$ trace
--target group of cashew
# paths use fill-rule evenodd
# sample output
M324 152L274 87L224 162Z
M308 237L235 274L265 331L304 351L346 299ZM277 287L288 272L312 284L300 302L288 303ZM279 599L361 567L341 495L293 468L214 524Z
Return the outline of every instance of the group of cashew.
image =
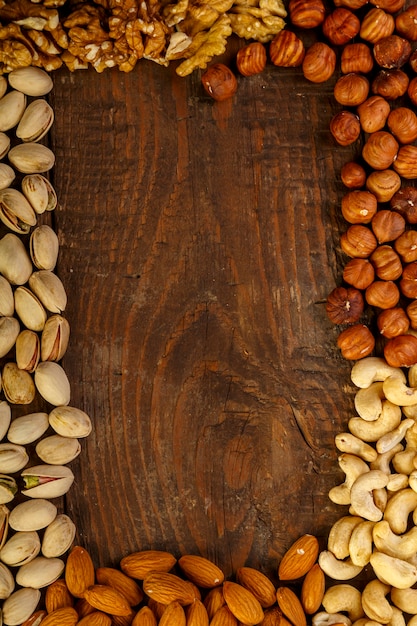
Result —
M417 546L417 365L410 367L406 375L402 369L389 366L382 357L369 357L356 362L351 371L351 380L358 389L354 402L357 415L348 421L348 432L339 433L334 440L340 453L338 462L346 481L330 490L329 497L334 503L349 507L348 512L333 525L328 535L327 548L319 554L319 563L326 575L337 582L326 590L322 603L324 610L313 617L313 626L329 626L333 624L348 626L376 626L386 624L390 626L417 626ZM366 567L375 576L359 591L360 584L346 583L359 576Z

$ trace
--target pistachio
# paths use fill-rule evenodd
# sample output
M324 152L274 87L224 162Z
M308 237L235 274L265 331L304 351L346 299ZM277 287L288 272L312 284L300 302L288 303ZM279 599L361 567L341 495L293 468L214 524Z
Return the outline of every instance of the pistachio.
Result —
M25 489L21 491L23 495L33 498L56 498L61 496L68 492L74 480L74 474L68 467L61 465L46 465L39 465L27 468L21 473L25 485Z
M7 565L13 567L18 567L27 563L34 559L40 553L41 545L40 537L36 531L18 531L6 542L0 551L0 560Z
M0 241L0 273L13 285L22 285L27 282L32 272L32 263L23 243L19 237L12 233L7 233Z
M68 320L60 315L56 314L49 317L45 324L41 337L41 357L42 361L60 361L64 355L68 347L70 332L70 326Z
M32 227L36 225L36 215L31 205L22 193L16 189L10 187L5 189L0 190L0 220L11 230L19 234L27 234Z
M58 276L51 271L47 270L39 270L32 273L29 279L29 286L45 307L49 311L52 313L62 313L65 309L67 302L67 297L64 286Z
M0 275L0 316L11 317L14 313L14 298L12 289L10 284L7 279Z
M46 499L36 499L25 501L15 506L9 514L9 524L12 529L16 531L36 531L47 527L57 516L57 508L53 503Z
M65 565L61 559L53 557L51 558L47 558L43 556L38 556L28 563L20 567L16 574L16 583L23 587L39 589L48 586L60 577L64 569Z
M66 514L59 514L52 523L48 525L44 532L41 548L42 554L48 558L61 556L69 550L74 541L76 533L76 527L73 521Z
M71 462L73 460L80 454L81 446L77 438L63 437L60 435L52 435L42 439L36 446L36 453L41 460L45 463L55 465L64 465Z
M15 418L11 423L7 433L7 439L12 443L19 445L26 445L35 441L41 437L45 433L49 426L48 414L44 412L35 412Z
M52 108L45 99L39 98L40 99L33 100L26 108L16 130L16 136L24 142L34 142L38 141L44 137L52 126L54 119L54 113Z
M0 599L4 600L9 597L14 590L15 586L15 583L13 575L6 565L4 563L0 563Z
M42 69L34 66L27 67L22 67L11 71L8 75L8 79L9 83L12 88L20 91L29 96L38 97L48 94L53 89L53 82L49 74Z
M10 149L8 154L8 158L10 162L19 172L27 174L36 173L43 173L48 171L54 166L55 160L54 153L47 147L42 144L34 142L26 142L28 143L19 144Z
M64 437L75 438L82 438L87 436L91 433L92 427L91 421L89 417L85 412L78 408L70 406L56 406L49 414L49 421L50 425L56 433Z
M31 235L29 244L31 257L34 264L38 269L45 270L53 270L57 261L59 249L59 245L58 238L54 230L48 225L44 224L34 229Z
M7 401L13 404L29 404L34 400L35 394L35 385L31 376L27 371L19 369L16 363L10 362L3 367L2 376L2 381L3 391Z
M9 428L11 420L11 409L9 405L6 401L0 401L0 442L4 438ZM1 506L0 508L0 527L1 525Z
M0 98L2 98L6 92L8 87L8 81L6 77L4 76L0 76ZM11 83L10 86L12 86Z
M10 512L8 508L5 504L0 504L0 550L6 541L8 536L9 524L9 514Z
M17 484L14 478L10 476L4 474L0 474L0 504L7 504L13 500L18 490Z
M26 107L26 95L21 92L16 90L12 90L0 98L0 131L4 132L11 129L17 125L21 118Z
M57 195L55 189L47 178L41 174L28 174L23 179L21 185L23 193L33 207L37 214L41 214L47 211L51 211L55 209L57 205Z
M9 150L10 146L10 138L6 133L0 132L0 159L4 158L7 154ZM13 176L12 181L14 177L15 176Z
M0 357L6 356L15 344L15 343L20 331L20 324L16 318L7 316L8 317L0 317Z
M41 396L48 402L56 407L63 405L68 405L70 400L70 384L66 374L62 367L57 363L52 361L46 361L38 364L34 374L34 379L36 387Z
M0 472L6 474L12 474L22 469L27 463L29 459L26 449L22 446L10 443L0 443Z
M16 352L16 362L19 369L27 370L29 372L34 372L38 364L40 357L40 340L38 335L31 330L26 329L20 332L16 340L15 350Z
M47 319L47 314L44 307L36 295L26 286L19 286L15 291L14 296L16 313L22 322L29 330L36 331L42 331Z
M37 607L41 597L41 593L38 589L25 587L15 591L4 601L2 609L3 620L4 626L18 626L30 617Z

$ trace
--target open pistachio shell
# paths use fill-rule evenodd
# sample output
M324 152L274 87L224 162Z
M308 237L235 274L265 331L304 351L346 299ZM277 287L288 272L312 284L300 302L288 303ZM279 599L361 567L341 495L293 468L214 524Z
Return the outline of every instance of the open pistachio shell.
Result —
M26 445L35 441L41 437L45 433L49 426L48 414L44 412L34 412L14 419L11 423L7 433L7 437L10 442L19 445Z
M32 232L30 239L30 255L34 264L38 269L49 270L54 270L57 261L59 250L59 245L58 238L54 230L49 226L45 224L37 227Z
M16 574L16 583L23 587L40 589L49 585L59 578L64 570L65 565L62 559L51 557L53 558L47 558L43 556L38 556L28 563L20 567Z
M41 439L36 446L36 453L38 456L44 463L54 465L66 465L76 458L81 453L81 446L77 438L63 437L59 435L51 435L51 436Z
M28 174L23 179L21 185L23 193L33 207L37 214L41 214L47 211L51 211L55 209L57 205L57 195L55 189L47 178L41 174Z
M6 356L15 344L15 343L20 331L20 325L17 319L13 317L0 317L0 358Z
M14 590L15 586L14 578L12 573L9 569L4 563L0 563L0 599L4 600L9 597Z
M21 470L26 465L29 460L25 447L10 443L0 443L0 472L6 474L12 474Z
M33 498L56 498L61 496L68 492L74 480L74 474L67 466L57 465L49 465L45 464L26 468L21 474L26 488L21 493L26 496Z
M12 289L10 284L7 279L0 275L0 316L10 317L14 315L14 298Z
M49 414L49 421L50 425L56 433L64 437L75 438L82 438L87 436L91 433L92 425L90 418L85 412L78 408L70 406L56 406Z
M28 619L36 609L41 598L41 593L39 589L24 587L13 592L4 602L2 607L3 621L5 626L18 626Z
M35 384L37 389L40 394L46 401L55 406L65 405L69 405L71 391L69 382L66 374L63 368L58 363L51 361L46 361L38 364L34 376Z
M9 405L6 401L0 401L0 442L4 438L9 428L11 421L11 409ZM0 521L1 524L1 518Z
M42 144L34 142L28 142L14 146L8 153L8 158L10 162L19 172L27 174L34 173L43 173L49 171L54 166L55 160L54 153L48 148Z
M0 189L5 189L11 185L14 180L16 175L13 169L8 164L4 163L0 163Z
M61 280L56 274L48 270L40 270L32 273L29 279L29 286L45 307L49 311L52 313L61 313L65 310L67 303L67 297L65 289Z
M25 370L19 369L16 363L11 362L6 363L2 371L2 383L3 391L7 401L12 404L30 404L34 399L36 391L34 382L30 374Z
M11 511L9 517L9 524L12 529L16 531L36 531L45 528L54 520L57 515L57 508L53 503L46 499L36 499L25 501L15 506Z
M16 129L16 136L24 142L34 142L38 141L44 137L52 126L54 119L54 112L52 108L44 98L38 98L40 99L33 100L26 108L20 120Z
M0 551L0 561L11 567L19 567L31 561L40 553L41 545L40 537L36 531L18 531L9 538Z
M15 307L16 313L26 328L30 330L38 332L43 330L47 317L46 310L36 295L26 286L20 286L15 289L14 295Z
M9 150L10 146L10 138L6 133L2 132L0 132L0 159L4 158Z
M36 226L36 215L33 208L23 194L19 190L10 187L0 190L0 219L9 229L21 235L29 233L31 227Z
M49 558L62 556L64 554L69 550L74 541L76 533L76 527L73 521L66 514L59 514L51 524L45 529L41 547L41 551L44 556Z
M4 95L0 100L0 131L2 132L10 130L18 124L23 114L26 107L26 95L21 92L16 90L12 90Z
M16 235L12 233L7 233L0 241L0 273L13 285L22 285L27 282L32 272L32 263L30 258L21 239Z
M18 490L17 484L14 478L10 476L4 474L0 474L0 504L7 504L13 500Z
M16 352L16 362L19 368L31 372L35 370L40 358L40 340L38 334L30 330L26 329L20 332L16 340L15 350Z
M59 314L50 315L46 322L41 337L41 361L60 361L64 355L68 346L70 334L70 326L68 320Z
M36 97L42 96L47 94L53 89L53 82L49 74L43 69L33 66L28 66L15 69L8 74L8 82L12 88L20 91L29 96Z

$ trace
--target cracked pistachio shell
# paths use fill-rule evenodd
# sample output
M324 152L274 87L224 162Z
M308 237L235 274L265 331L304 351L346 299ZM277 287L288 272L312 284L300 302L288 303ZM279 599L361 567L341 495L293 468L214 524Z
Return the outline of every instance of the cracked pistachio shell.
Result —
M38 173L43 173L49 171L54 166L55 160L54 153L47 147L42 144L34 142L27 142L12 147L8 153L8 158L11 164L20 172L25 174Z
M0 442L4 438L9 428L11 421L11 409L9 405L6 401L0 401ZM1 514L0 515L0 527L1 525ZM1 509L0 512L1 513Z
M8 164L4 163L0 163L0 188L1 190L5 189L11 185L15 178L15 173L13 169Z
M64 437L75 438L83 438L89 435L92 429L92 424L90 418L85 412L78 408L70 406L56 406L49 414L49 421L50 425L56 433Z
M32 66L27 67L22 67L11 71L8 75L8 82L12 88L20 91L29 96L36 97L42 96L47 94L53 89L53 82L49 74L45 70Z
M69 404L71 391L69 381L63 368L58 363L51 361L46 361L38 364L34 374L34 379L36 387L41 396L48 402L56 407Z
M21 235L29 233L31 227L35 226L37 221L36 215L33 208L24 195L19 190L10 187L0 190L0 219L10 230Z
M6 133L2 132L0 132L0 159L4 158L7 154L9 150L10 146L10 138ZM14 178L14 174L12 179L13 180Z
M18 490L17 484L14 478L10 476L4 474L0 474L0 504L7 504L13 500Z
M26 107L26 95L21 92L16 90L12 90L0 98L0 131L2 132L10 130L18 124L23 114Z
M13 474L23 469L30 459L25 448L22 446L10 443L0 443L0 472L6 474Z
M41 225L33 230L30 239L29 247L30 251L30 255L35 266L41 270L54 270L57 261L59 250L59 245L58 238L54 230L49 225Z
M12 443L23 446L33 442L40 438L45 433L49 426L48 414L44 412L35 412L15 418L11 423L7 433L7 439Z
M12 233L7 233L0 241L0 273L13 285L22 285L28 281L32 271L32 263L23 243L19 237Z
M30 617L37 607L41 598L41 593L39 589L24 587L13 592L4 602L2 608L3 620L4 626L19 626Z
M39 270L32 273L29 279L29 286L42 303L46 309L52 313L61 313L65 310L67 303L67 297L65 289L62 282L56 274L48 270Z
M12 289L10 284L7 279L0 275L0 316L10 317L14 315L14 298Z
M4 76L0 76L0 98L2 98L7 91L8 87L8 83L9 85L7 78ZM10 86L12 86L11 83Z
M16 531L36 531L47 527L57 516L57 508L53 503L46 499L36 499L25 501L17 505L10 511L9 518L9 527Z
M15 309L16 313L26 328L30 330L38 332L43 330L47 317L46 311L39 299L27 286L18 286L14 293Z
M36 453L41 460L45 463L55 465L64 465L69 463L79 455L81 450L81 446L77 438L63 437L60 435L52 435L42 439L36 446Z
M50 499L59 497L68 492L74 480L74 474L67 466L59 465L46 465L39 465L27 468L21 473L26 488L20 492L24 495L33 498L41 498Z
M34 399L36 391L34 382L30 374L25 370L19 369L16 363L9 362L4 365L2 372L2 381L3 391L7 401L13 404L30 404Z
M42 556L38 556L28 563L20 567L16 574L16 583L23 587L39 589L48 586L59 578L63 572L65 565L63 560L55 557L49 558Z
M41 361L60 361L64 355L68 347L70 332L70 326L68 320L59 314L56 314L49 317L45 324L41 337Z
M15 588L15 581L12 573L9 569L4 563L0 563L0 599L4 600L11 595Z
M16 362L19 368L30 372L34 372L40 359L40 338L36 333L30 330L22 330L19 334L16 340L15 350L16 352Z
M15 344L15 343L20 331L20 325L17 319L13 317L0 317L0 358L6 356Z
M55 519L45 530L41 547L41 551L44 556L49 558L62 556L64 554L69 550L74 541L76 533L76 527L73 521L65 514L59 514Z
M11 567L18 567L27 563L34 559L40 553L41 547L40 537L36 531L18 531L8 539L0 551L0 561Z
M24 142L34 142L38 141L44 137L52 126L54 119L54 112L52 108L44 98L38 98L40 99L33 100L26 108L20 120L16 129L16 136Z
M28 174L23 179L21 184L22 192L33 207L37 214L42 214L46 211L51 211L55 209L57 205L57 195L55 189L47 178L41 174Z

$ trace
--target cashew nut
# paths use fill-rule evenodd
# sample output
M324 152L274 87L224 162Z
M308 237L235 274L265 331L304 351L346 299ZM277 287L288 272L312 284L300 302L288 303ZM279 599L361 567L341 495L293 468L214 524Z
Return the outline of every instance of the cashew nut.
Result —
M409 417L415 419L417 419L417 403L416 405L406 406L402 407L402 411L405 417Z
M319 555L318 561L321 568L325 574L335 580L350 580L359 574L364 569L360 566L354 565L350 558L346 560L340 560L335 557L334 554L329 551L322 551Z
M376 461L378 455L377 451L371 446L352 434L347 432L337 434L334 441L339 451L349 453L357 456L368 462Z
M405 381L406 377L401 369L388 365L385 359L378 357L367 357L356 362L353 366L351 372L351 381L358 387L362 388L369 387L374 381L384 381L389 376L394 375Z
M369 582L362 591L362 604L364 612L370 619L381 623L386 624L392 619L392 608L385 596L390 592L391 587L377 579Z
M405 474L400 473L390 474L387 486L387 492L396 492L401 490L405 488L409 485L409 477ZM415 491L417 491L417 482ZM417 473L416 478L417 480ZM410 486L411 488L411 483Z
M384 583L400 589L405 589L413 586L417 581L417 568L412 564L399 558L393 557L378 551L374 551L370 559L370 563L378 579Z
M383 393L388 400L399 406L409 406L417 404L417 388L409 387L406 382L402 380L397 376L389 376L382 382Z
M378 454L376 459L370 463L370 469L379 469L387 474L391 474L391 469L390 465L393 458L396 454L403 450L403 446L401 444L397 444L397 445L382 454Z
M350 555L349 544L354 528L364 520L360 517L356 516L344 516L336 521L331 528L329 532L327 545L328 549L335 555L337 559L344 559Z
M383 453L391 449L399 443L404 438L407 431L410 427L411 428L415 423L414 419L408 418L409 419L402 420L398 426L394 429L388 433L379 438L376 444L376 448L378 453Z
M323 597L322 604L325 610L329 613L341 613L346 612L350 620L354 621L364 616L364 611L362 607L361 592L352 585L344 583L345 584L337 584L328 588Z
M400 407L386 400L382 401L382 411L380 417L376 420L372 422L368 422L359 417L354 417L350 419L348 424L349 430L352 434L366 442L375 442L387 433L391 431L400 424L402 415Z
M368 421L374 421L380 416L382 409L382 402L385 398L383 391L383 382L374 382L368 387L359 389L355 396L354 401L355 408L359 416Z
M332 488L329 492L328 496L331 501L337 504L344 505L350 504L350 493L351 487L359 475L370 471L368 465L360 458L354 455L345 453L339 456L338 461L340 468L345 474L345 480L342 484Z
M396 607L392 605L392 616L390 621L387 626L406 626L406 624L404 616L402 611Z
M312 626L335 626L340 624L344 624L346 626L352 626L352 621L345 615L340 613L335 613L331 614L324 611L320 611L312 617Z
M388 476L379 470L372 470L359 476L353 484L351 488L351 509L358 515L367 520L376 522L382 519L383 511L376 506L373 497L373 490L380 489L386 487L388 480Z
M391 591L391 599L394 605L403 611L411 615L417 615L417 589L413 589L409 588L405 589L401 589L393 588Z
M410 448L406 447L406 448L395 453L392 459L392 463L394 470L398 473L402 473L408 475L415 469L413 461L416 456L417 450Z
M408 448L412 448L417 450L417 422L410 428L409 428L405 436L406 443L406 447Z
M414 616L410 618L407 623L407 626L417 626L417 615L412 615Z
M398 535L393 532L388 521L384 519L377 523L375 525L373 529L373 540L377 550L391 556L399 558L406 561L410 560L417 553L417 527L413 526L408 532L401 535Z
M369 563L373 548L373 530L374 522L365 520L355 526L351 534L349 544L349 554L353 563L358 566L364 567Z
M409 475L408 479L409 483L409 487L414 491L417 492L417 471L415 468Z
M384 518L389 524L393 532L397 534L402 534L406 532L408 524L408 518L411 512L417 508L417 493L410 488L406 488L392 495L387 504L384 514Z

